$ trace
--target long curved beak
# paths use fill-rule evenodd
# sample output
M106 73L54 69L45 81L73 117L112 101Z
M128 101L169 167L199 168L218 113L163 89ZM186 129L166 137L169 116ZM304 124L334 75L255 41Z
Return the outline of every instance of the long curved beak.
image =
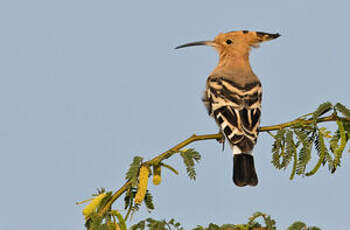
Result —
M184 44L176 47L175 49L177 49L193 46L204 46L202 45L210 46L214 46L215 43L212 41L196 41L198 42L193 42Z

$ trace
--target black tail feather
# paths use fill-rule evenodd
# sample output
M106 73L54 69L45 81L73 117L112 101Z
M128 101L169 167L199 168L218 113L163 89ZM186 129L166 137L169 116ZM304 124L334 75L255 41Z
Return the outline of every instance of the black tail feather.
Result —
M249 185L251 186L255 186L258 184L258 180L257 175L255 169L253 156L249 154L241 153L243 154L235 154L233 158L233 180L236 185L241 187Z

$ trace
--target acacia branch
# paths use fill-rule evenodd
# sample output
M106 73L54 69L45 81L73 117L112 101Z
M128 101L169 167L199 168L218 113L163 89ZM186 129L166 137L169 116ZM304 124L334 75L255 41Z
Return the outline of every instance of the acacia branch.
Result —
M145 165L155 165L177 153L182 148L188 145L193 142L197 141L206 140L216 139L219 140L223 137L221 133L217 133L219 134L198 135L193 134L193 135L175 146L150 160L143 163ZM99 215L101 215L101 216L109 210L116 199L117 199L128 189L131 184L131 181L127 181L120 189L113 194L111 198L106 204L104 208L99 211Z
M292 121L283 123L281 124L269 126L264 126L260 127L259 131L262 132L279 130L284 128L293 126L298 125L308 125L313 123L315 121L311 119L301 119L299 118ZM340 117L333 113L332 115L317 119L316 122L317 123L329 122L330 121L343 120L350 121L349 119Z
M164 160L169 158L173 155L177 153L184 147L192 143L197 141L208 140L220 140L225 137L220 133L215 134L199 135L194 134L190 137L183 141L166 151L150 160L143 163L143 165L147 165L149 166L158 164ZM299 118L289 122L283 123L276 125L268 126L264 126L260 127L259 132L264 132L271 131L280 130L284 128L298 125L302 126L312 124L313 122L320 123L333 121L340 120L344 120L350 122L350 119L341 117L338 117L334 112L332 115L320 118L315 121L311 119L305 119ZM127 181L122 187L113 194L111 198L102 209L101 208L98 213L101 217L109 210L110 210L112 205L131 185L131 181Z

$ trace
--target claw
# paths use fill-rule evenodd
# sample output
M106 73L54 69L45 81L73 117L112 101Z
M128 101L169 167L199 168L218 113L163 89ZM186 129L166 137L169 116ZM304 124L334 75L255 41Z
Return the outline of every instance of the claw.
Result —
M221 137L221 138L216 139L221 145L222 143L222 151L224 151L225 141L225 136L221 133L223 132L219 132L222 134Z

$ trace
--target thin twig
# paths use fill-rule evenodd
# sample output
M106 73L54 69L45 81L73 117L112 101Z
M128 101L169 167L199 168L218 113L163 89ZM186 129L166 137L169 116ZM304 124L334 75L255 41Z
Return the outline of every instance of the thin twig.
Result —
M308 120L302 119L297 119L292 121L276 125L260 127L259 131L262 132L278 130L288 127L300 124L301 125L308 125L313 123L314 122L313 119L306 119ZM331 115L326 117L325 117L317 119L316 123L328 122L331 121L342 120L346 120L350 121L349 119L338 117L334 114Z

